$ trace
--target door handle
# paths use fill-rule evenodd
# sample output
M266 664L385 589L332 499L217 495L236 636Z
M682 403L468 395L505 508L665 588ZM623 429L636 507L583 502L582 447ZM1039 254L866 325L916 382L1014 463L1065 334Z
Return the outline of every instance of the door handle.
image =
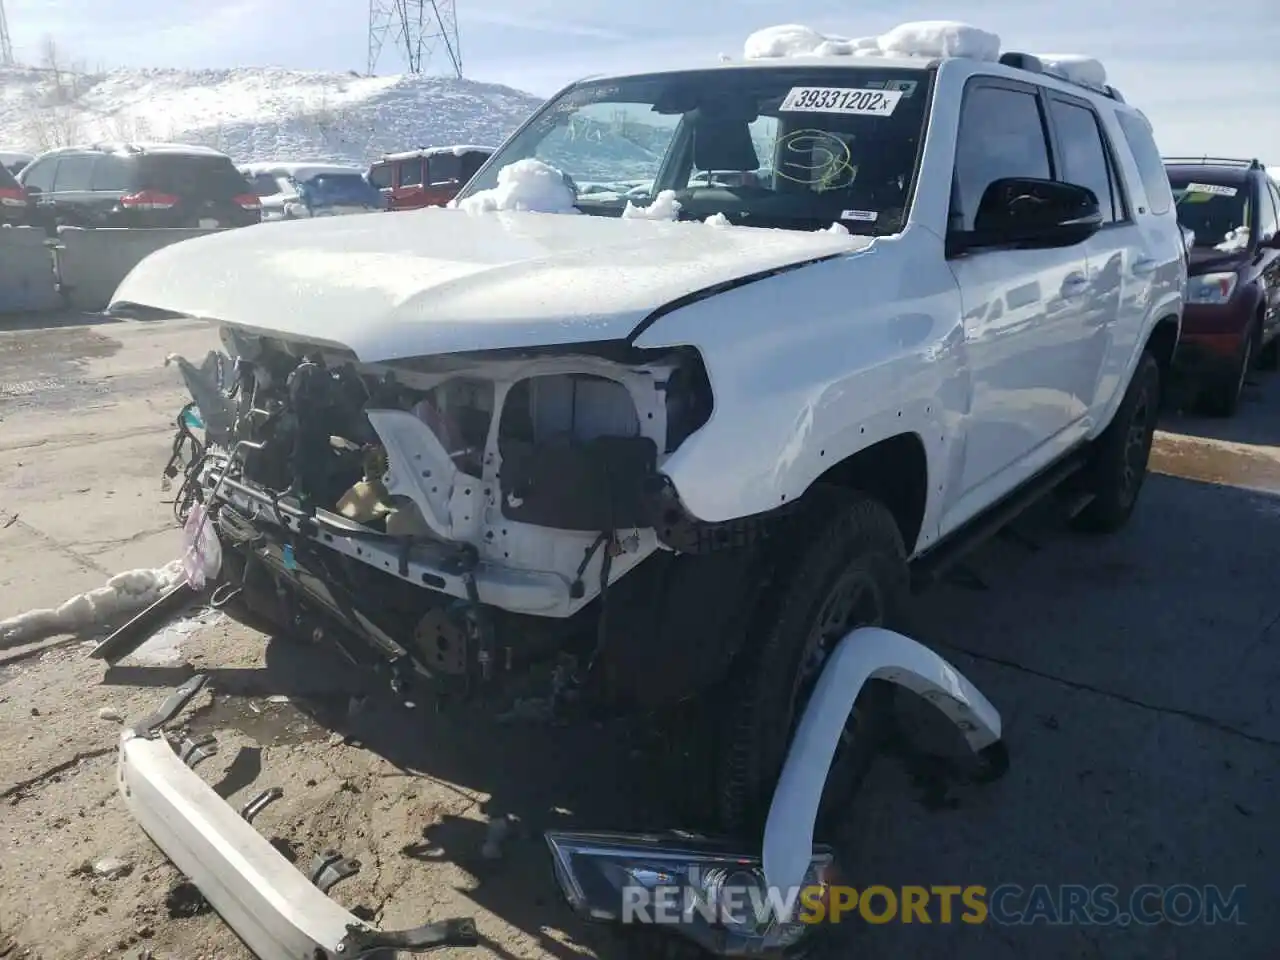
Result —
M1134 262L1131 269L1133 274L1139 276L1144 276L1152 273L1158 265L1156 259L1145 258Z
M1065 278L1062 284L1060 292L1063 297L1069 297L1076 296L1084 292L1089 285L1089 281L1083 274L1077 273L1072 273Z

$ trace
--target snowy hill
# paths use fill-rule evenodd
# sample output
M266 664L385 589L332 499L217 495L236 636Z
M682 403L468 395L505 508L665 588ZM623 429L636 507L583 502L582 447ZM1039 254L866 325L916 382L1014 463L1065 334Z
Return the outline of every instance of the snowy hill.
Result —
M158 140L197 143L227 152L238 162L298 157L362 163L384 153L430 145L476 143L496 145L539 105L541 99L506 86L471 81L406 75L379 77L260 68L189 71L166 69L124 69L96 74L29 68L0 68L0 149L36 153L58 146L98 140Z

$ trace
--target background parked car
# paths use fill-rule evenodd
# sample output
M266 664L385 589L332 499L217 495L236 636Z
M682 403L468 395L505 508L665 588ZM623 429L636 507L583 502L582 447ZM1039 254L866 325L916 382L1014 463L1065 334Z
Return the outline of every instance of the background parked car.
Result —
M384 156L370 166L367 179L387 197L390 210L399 210L446 205L473 176L493 152L490 147L459 145L427 148Z
M1250 366L1256 361L1270 370L1280 364L1280 191L1257 160L1166 158L1165 165L1176 201L1179 225L1195 234L1189 254L1188 291L1176 364L1211 412L1228 417L1236 411Z
M31 224L34 211L34 207L27 193L11 172L5 166L0 166L0 225L22 226Z
M387 199L365 179L364 171L357 167L308 161L292 162L263 162L244 165L240 169L261 201L263 221L363 213L386 209Z
M62 148L40 155L17 177L36 201L39 220L50 230L59 226L224 228L251 225L261 220L261 202L227 155L201 146L174 144L131 144L115 143Z
M14 175L18 174L22 169L34 159L33 155L20 152L14 152L0 151L0 168L6 169L10 173Z

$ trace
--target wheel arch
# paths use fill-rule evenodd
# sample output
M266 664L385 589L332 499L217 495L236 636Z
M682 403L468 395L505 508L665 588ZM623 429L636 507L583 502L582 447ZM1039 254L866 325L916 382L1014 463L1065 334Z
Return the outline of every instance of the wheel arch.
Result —
M817 478L814 485L832 486L860 492L880 502L893 516L909 556L913 553L922 529L928 500L929 482L928 457L924 441L919 433L908 431L889 436L849 455L829 468Z

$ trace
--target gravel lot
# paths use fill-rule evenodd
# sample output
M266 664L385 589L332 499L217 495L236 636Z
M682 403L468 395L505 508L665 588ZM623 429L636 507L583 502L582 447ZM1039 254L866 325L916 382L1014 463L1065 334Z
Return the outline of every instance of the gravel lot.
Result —
M1248 886L1243 926L846 925L837 954L914 960L1274 958L1274 903L1280 896L1280 721L1274 702L1280 676L1280 593L1275 582L1280 530L1280 376L1259 375L1239 418L1228 423L1171 416L1163 426L1142 504L1126 532L1102 542L1068 535L1050 516L1021 524L1030 542L996 540L973 560L982 586L942 586L922 600L917 633L955 661L1003 713L1014 764L1007 778L989 787L947 787L918 749L882 759L851 813L842 855L855 885L1046 883ZM459 914L476 916L485 944L457 955L522 959L620 955L605 932L575 924L555 896L539 832L557 822L612 828L661 790L611 731L499 727L487 718L422 716L387 702L376 688L355 712L364 692L327 654L223 620L153 644L148 655L109 671L86 657L88 636L0 654L0 956L76 960L111 956L232 960L248 956L130 820L114 791L113 764L119 717L145 714L193 668L210 672L212 684L189 713L193 730L217 733L221 750L198 769L237 803L277 784L285 792L254 823L304 864L327 845L361 861L362 871L333 888L333 896L394 926ZM198 358L217 341L200 323L87 322L92 317L0 327L0 617L58 603L126 568L158 565L175 557L179 540L157 479L170 447L170 423L184 399L177 372L161 365L171 351ZM481 857L487 818L510 812L524 822L499 861ZM941 734L920 719L921 743Z

